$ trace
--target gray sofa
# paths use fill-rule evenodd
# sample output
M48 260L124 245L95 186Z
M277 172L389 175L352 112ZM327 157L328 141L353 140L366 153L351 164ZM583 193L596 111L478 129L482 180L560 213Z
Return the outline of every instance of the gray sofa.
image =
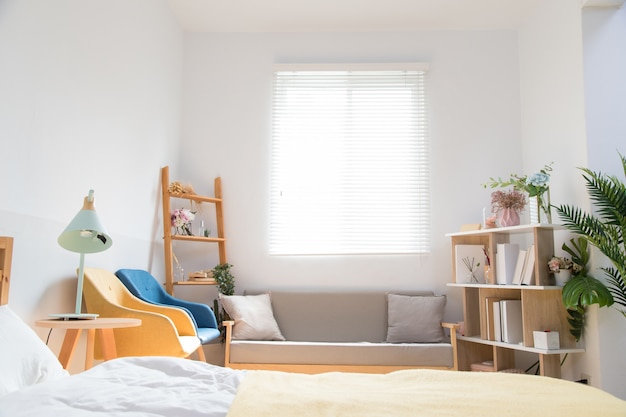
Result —
M434 296L433 292L394 293L390 295L385 291L335 292L282 291L247 291L244 296L222 297L222 305L233 320L224 323L226 328L225 366L236 369L263 369L293 372L314 373L333 371L382 373L411 368L428 368L456 370L456 324L440 323L446 296ZM245 305L252 301L261 303L253 308ZM259 333L257 328L265 326L265 332ZM417 331L418 335L407 335L407 328L409 333Z

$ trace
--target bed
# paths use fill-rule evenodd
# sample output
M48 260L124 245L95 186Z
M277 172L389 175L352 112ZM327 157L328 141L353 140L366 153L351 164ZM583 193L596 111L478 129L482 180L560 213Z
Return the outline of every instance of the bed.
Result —
M165 357L126 357L105 362L79 374L71 375L64 370L54 355L31 328L18 317L8 305L0 305L0 417L62 416L67 417L105 416L110 417L236 417L379 416L504 417L548 416L553 417L626 417L626 402L598 389L580 384L541 376L496 373L479 373L438 370L404 370L386 374L326 373L311 375L273 371L258 371L235 370L188 359ZM0 285L0 292L8 288L8 279L2 279L7 285Z

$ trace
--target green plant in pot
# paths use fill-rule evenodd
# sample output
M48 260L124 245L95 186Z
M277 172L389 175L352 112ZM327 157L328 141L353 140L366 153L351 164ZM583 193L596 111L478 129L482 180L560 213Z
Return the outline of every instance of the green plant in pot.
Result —
M232 265L227 263L219 264L214 267L211 272L217 283L219 293L223 295L234 295L235 287L235 278L230 271ZM224 309L220 308L218 300L214 299L214 311L218 323L218 327L223 335L224 331L222 323L226 320L230 320L230 318Z
M565 227L579 235L590 244L598 249L611 262L612 266L600 268L606 276L608 292L612 295L610 300L605 300L607 306L616 303L622 307L618 309L626 318L626 243L624 239L626 231L626 187L623 181L616 176L608 175L585 168L580 168L583 172L587 190L595 210L595 214L585 212L579 208L568 205L562 205L555 208ZM568 295L568 300L564 300L566 305L575 299L575 293L584 302L593 302L598 286L581 281L579 284L573 285L569 288L577 292L567 295L564 287L564 297ZM620 154L623 170L626 178L626 158Z

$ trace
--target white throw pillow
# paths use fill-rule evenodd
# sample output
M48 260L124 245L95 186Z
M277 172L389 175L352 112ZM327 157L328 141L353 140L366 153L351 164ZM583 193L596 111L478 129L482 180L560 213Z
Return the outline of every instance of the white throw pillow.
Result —
M436 343L444 341L445 336L441 324L446 303L446 298L444 295L440 296L408 296L404 295L388 294L388 324L387 343Z
M0 311L0 397L10 392L45 381L57 379L70 375L64 369L54 354L28 325L21 320L7 305L2 305Z
M274 317L269 294L241 296L237 295L229 296L219 294L219 297L224 309L235 322L233 330L233 339L238 340L285 340Z

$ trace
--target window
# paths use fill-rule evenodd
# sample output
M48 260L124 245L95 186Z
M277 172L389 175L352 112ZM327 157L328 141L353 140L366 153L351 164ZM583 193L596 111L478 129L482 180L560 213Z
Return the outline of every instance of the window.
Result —
M270 224L270 254L379 254L428 252L430 243L429 163L425 77L427 67L423 64L390 64L373 66L351 65L277 65L274 74L273 120L272 135Z

